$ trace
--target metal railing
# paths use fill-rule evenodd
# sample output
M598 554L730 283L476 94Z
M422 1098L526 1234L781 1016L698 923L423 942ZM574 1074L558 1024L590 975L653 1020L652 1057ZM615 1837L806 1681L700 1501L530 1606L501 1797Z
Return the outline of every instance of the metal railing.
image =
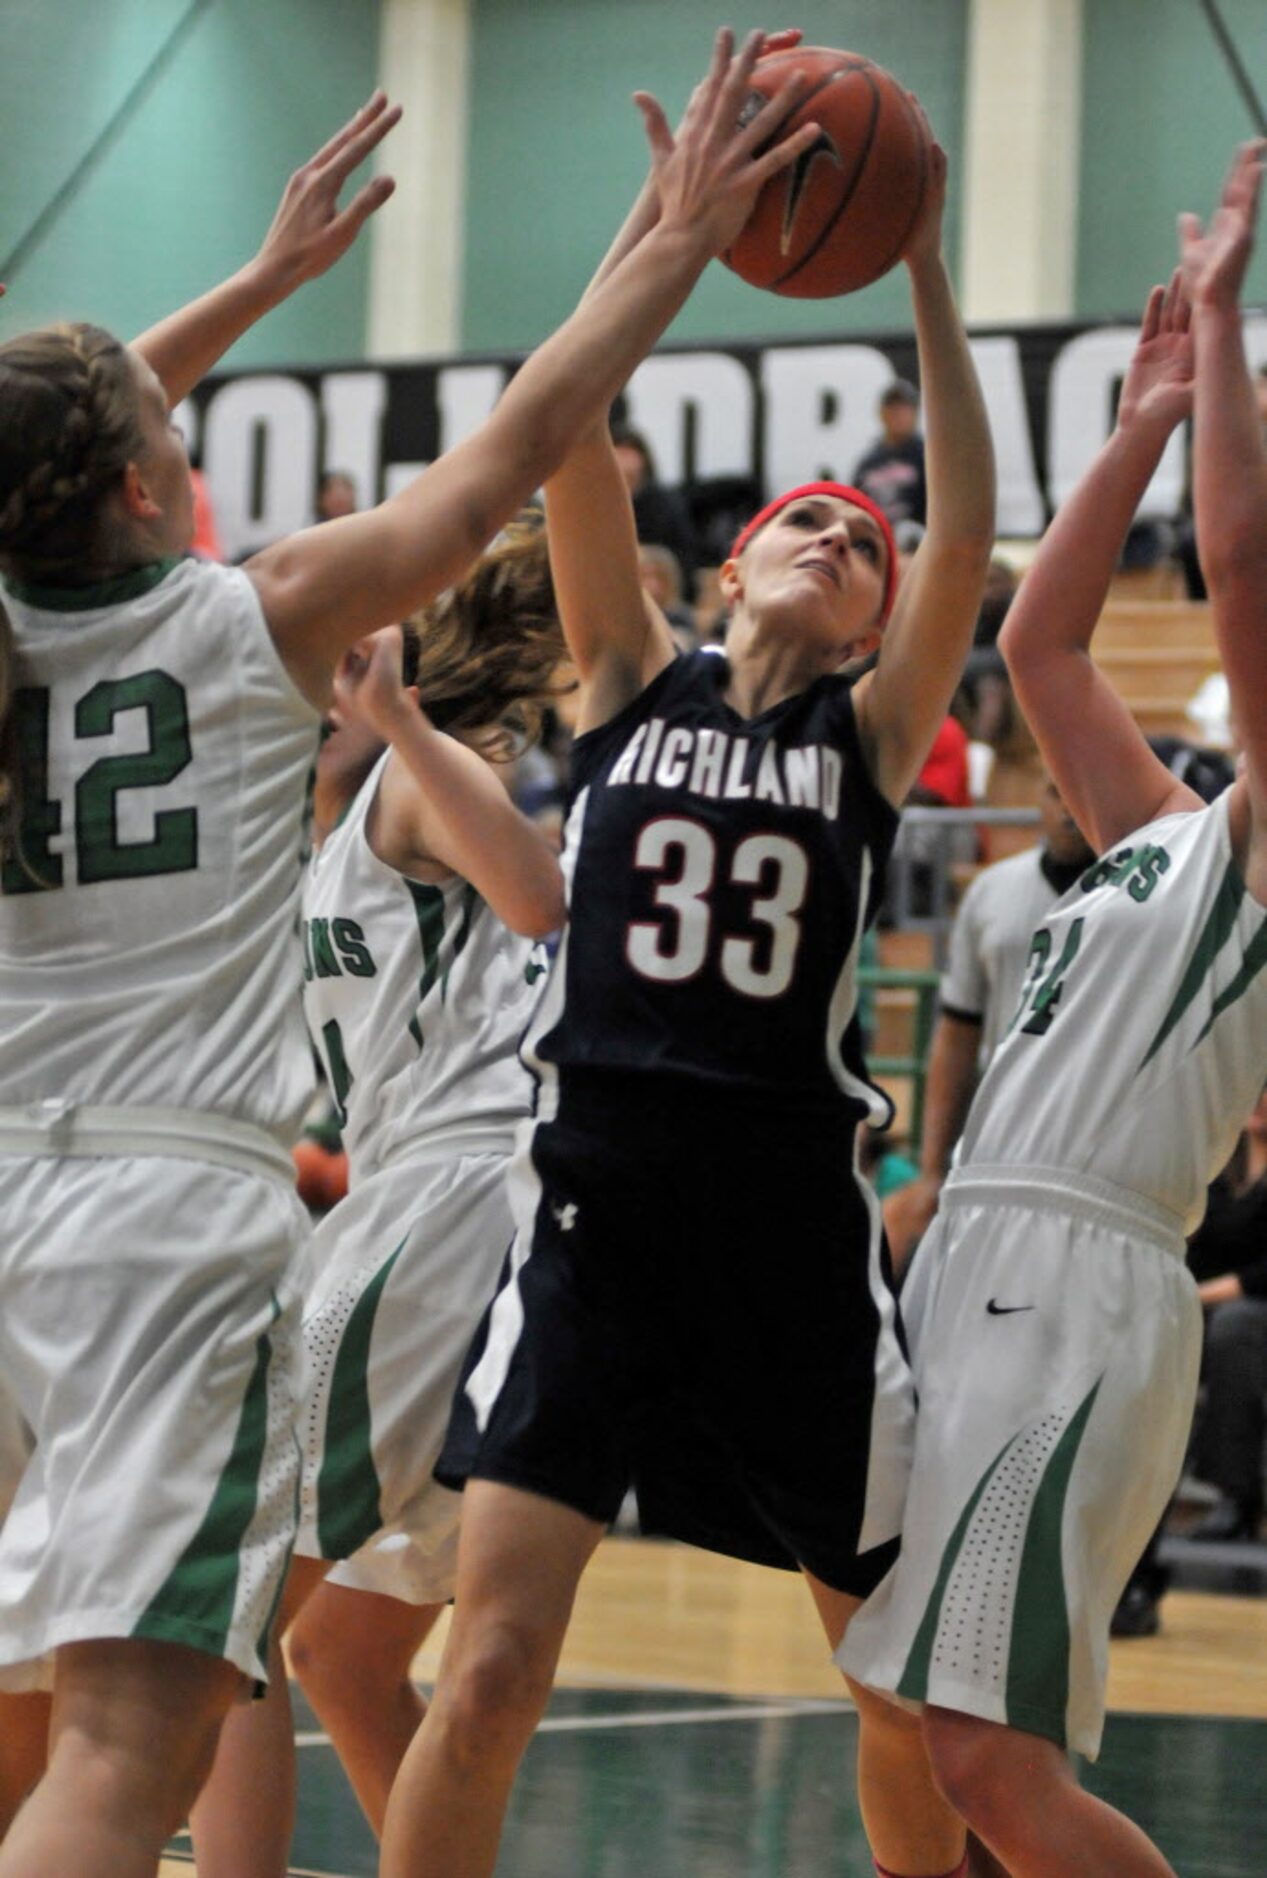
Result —
M940 808L913 806L904 809L889 867L881 920L885 928L931 932L933 939L934 961L939 969L944 966L954 904L953 868L972 859L976 848L974 831L982 827L1037 827L1040 819L1037 808Z
M922 1138L927 1062L936 1010L940 973L930 970L909 970L863 965L858 972L858 987L874 992L887 990L914 991L915 997L911 1028L911 1052L907 1055L883 1055L868 1052L867 1063L869 1073L876 1078L908 1079L912 1086L908 1133L909 1142L917 1154Z

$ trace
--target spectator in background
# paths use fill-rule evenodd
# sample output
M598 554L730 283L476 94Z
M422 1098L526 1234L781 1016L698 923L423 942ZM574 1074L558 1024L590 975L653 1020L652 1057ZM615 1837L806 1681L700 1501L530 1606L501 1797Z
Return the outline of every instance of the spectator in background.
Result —
M694 598L694 577L700 558L689 508L681 491L664 486L659 480L653 455L644 436L632 428L616 427L612 433L616 456L633 504L638 543L666 547L674 553L680 566L683 593L688 600Z
M1070 888L1095 857L1049 776L1040 797L1042 843L981 871L966 890L951 936L949 963L941 985L940 1009L928 1060L919 1181L904 1191L891 1221L886 1218L895 1265L900 1271L931 1218L978 1080L1003 1035L1018 1004L1032 934L1052 903Z
M883 436L861 458L850 481L881 507L894 527L907 520L925 524L927 502L924 441L918 430L919 394L914 385L905 379L894 379L881 396L878 412Z
M355 482L350 473L342 470L326 470L321 476L318 483L315 506L316 520L320 522L338 519L357 512L360 507Z
M642 586L664 613L679 652L691 652L699 642L693 615L684 603L681 565L671 549L658 544L639 543L639 569Z
M226 559L205 477L200 468L191 467L190 478L193 491L193 532L190 545L193 553L205 559L220 562Z
M1201 1543L1257 1538L1263 1507L1263 1476L1267 1379L1267 1089L1253 1110L1231 1165L1212 1187L1207 1215L1190 1244L1189 1261L1206 1313L1203 1375L1207 1397L1198 1421L1195 1466L1197 1476L1219 1488L1221 1498L1188 1538Z

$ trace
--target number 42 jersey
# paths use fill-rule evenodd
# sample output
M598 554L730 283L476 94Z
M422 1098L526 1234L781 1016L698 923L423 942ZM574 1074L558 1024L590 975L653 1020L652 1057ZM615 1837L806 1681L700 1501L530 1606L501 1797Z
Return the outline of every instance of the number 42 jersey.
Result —
M166 1106L217 1112L289 1135L312 1082L300 1005L296 919L305 782L316 751L318 717L280 665L253 585L242 571L189 559L152 564L104 587L56 593L10 586L4 597L19 653L14 710L20 770L22 855L5 857L0 878L0 1089L6 1105L61 1099L82 1104Z
M977 1090L956 1160L958 1170L1057 1169L1106 1181L1146 1196L1182 1219L1188 1234L1200 1223L1209 1179L1225 1162L1267 1078L1267 913L1248 893L1233 854L1228 821L1229 791L1203 811L1173 813L1140 829L1094 863L1056 904L1031 939L1028 970L1016 1013Z
M748 720L724 700L729 668L723 656L700 651L673 662L621 713L575 742L564 863L569 892L569 922L559 957L524 1046L525 1059L543 1081L538 1110L544 1117L572 1071L672 1077L674 1084L769 1100L772 1125L790 1110L827 1110L887 1120L887 1100L866 1081L856 1021L858 945L876 903L898 816L870 779L862 756L848 681L833 675Z

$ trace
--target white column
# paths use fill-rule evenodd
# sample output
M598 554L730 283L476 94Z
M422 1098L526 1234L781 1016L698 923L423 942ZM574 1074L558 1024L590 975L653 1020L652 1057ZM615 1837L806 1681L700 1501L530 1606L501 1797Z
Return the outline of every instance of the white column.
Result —
M960 301L967 321L979 323L1069 317L1074 308L1081 115L1082 0L971 0Z
M397 179L397 193L374 219L371 230L370 281L366 339L368 356L378 359L453 351L459 346L470 56L470 0L381 0L379 83L405 109L402 120L380 153L381 167Z

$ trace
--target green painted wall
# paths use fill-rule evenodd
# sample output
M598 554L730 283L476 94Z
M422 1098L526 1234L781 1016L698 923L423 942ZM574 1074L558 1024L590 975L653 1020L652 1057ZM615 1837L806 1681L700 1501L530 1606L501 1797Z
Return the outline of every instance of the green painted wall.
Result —
M1209 214L1234 144L1255 132L1198 0L1085 0L1083 157L1077 273L1077 312L1088 317L1127 315L1141 305L1152 282L1166 277L1176 254L1175 218L1181 208ZM1220 0L1220 9L1261 96L1267 96L1267 0ZM1267 300L1267 260L1261 240L1246 289L1248 300Z
M646 147L631 91L643 87L658 96L675 122L707 60L715 28L723 17L740 33L770 22L768 10L747 3L720 9L714 0L473 0L473 101L469 154L463 341L468 349L516 347L536 342L568 314L643 179ZM967 0L804 0L790 11L808 42L860 50L895 72L920 96L954 165L962 149ZM903 270L858 295L836 302L798 302L755 291L714 264L672 330L674 340L769 338L911 325ZM955 251L957 195L952 187L947 221L949 250Z
M266 230L286 178L371 91L377 66L378 0L207 0L175 57L23 264L8 276L9 297L0 304L0 334L59 317L89 317L128 336L240 265ZM7 255L67 177L188 7L187 0L3 0L0 120L5 126L5 166L0 192L0 254ZM240 342L229 364L310 364L362 355L368 258L363 246Z

